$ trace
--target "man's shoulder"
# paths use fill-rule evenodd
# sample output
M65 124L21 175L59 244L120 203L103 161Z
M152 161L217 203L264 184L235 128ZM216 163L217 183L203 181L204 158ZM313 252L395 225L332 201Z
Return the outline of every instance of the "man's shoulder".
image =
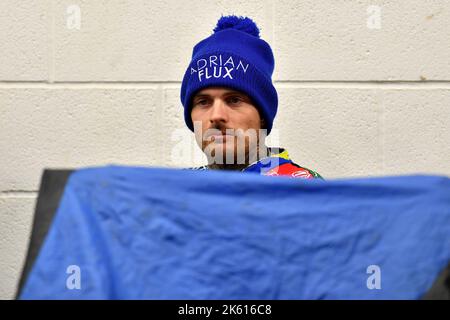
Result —
M265 175L272 175L289 176L294 178L311 179L324 179L320 174L315 171L305 167L299 165L291 161L290 161L268 171Z
M292 163L292 165L300 170L307 171L310 175L311 173L312 178L321 179L325 180L324 179L319 173L311 169L298 165L294 163Z
M305 167L299 165L292 161L288 152L285 148L279 147L271 147L269 149L273 157L277 157L283 159L285 163L267 172L267 175L279 175L290 176L295 178L312 179L324 179L320 174L315 171Z

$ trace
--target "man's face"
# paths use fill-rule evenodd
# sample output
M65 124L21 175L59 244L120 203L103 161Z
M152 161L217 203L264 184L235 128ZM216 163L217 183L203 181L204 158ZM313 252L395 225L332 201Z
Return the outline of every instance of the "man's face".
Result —
M259 141L259 135L261 127L261 119L258 111L249 97L244 93L224 87L209 87L198 92L193 98L191 116L195 131L196 141L208 158L211 156L217 157L221 151L223 163L230 164L232 160L234 164L244 157L248 162L249 150L256 149Z

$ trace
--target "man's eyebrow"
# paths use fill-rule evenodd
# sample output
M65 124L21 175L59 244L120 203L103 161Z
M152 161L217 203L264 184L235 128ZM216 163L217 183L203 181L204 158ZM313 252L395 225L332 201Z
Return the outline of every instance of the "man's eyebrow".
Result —
M197 94L192 98L194 99L206 97L207 97L211 96L207 94Z

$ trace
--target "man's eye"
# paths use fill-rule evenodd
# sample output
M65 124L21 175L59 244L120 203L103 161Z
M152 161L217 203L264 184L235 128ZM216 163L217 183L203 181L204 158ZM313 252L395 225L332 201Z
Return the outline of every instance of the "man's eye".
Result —
M203 99L202 100L198 100L196 103L196 105L204 106L207 105L207 100Z
M237 104L243 100L241 98L237 96L232 96L234 97L230 97L228 101L229 101L229 103L233 104Z

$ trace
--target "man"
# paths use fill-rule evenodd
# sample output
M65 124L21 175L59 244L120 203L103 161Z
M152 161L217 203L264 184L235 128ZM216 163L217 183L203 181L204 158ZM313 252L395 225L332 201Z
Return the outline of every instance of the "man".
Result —
M282 148L270 148L265 145L265 138L271 131L278 105L278 96L271 79L274 67L274 59L272 51L268 43L259 38L259 30L255 23L248 17L226 16L220 18L212 35L201 41L194 47L191 61L185 73L182 84L180 97L183 105L185 122L189 129L195 133L197 143L207 157L208 165L193 169L204 170L208 169L237 170L245 172L254 172L264 175L280 175L307 179L322 178L317 172L298 165L291 160L287 151Z

